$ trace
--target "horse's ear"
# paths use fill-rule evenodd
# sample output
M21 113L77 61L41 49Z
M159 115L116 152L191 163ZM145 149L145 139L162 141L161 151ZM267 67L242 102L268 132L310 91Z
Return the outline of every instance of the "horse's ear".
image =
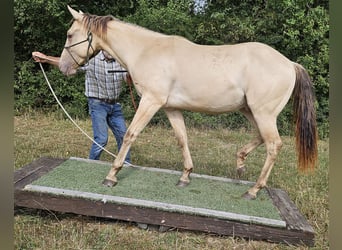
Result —
M72 15L75 21L76 20L81 20L82 18L82 14L84 13L80 12L82 11L78 12L73 9L68 5L68 7L67 5L69 11Z

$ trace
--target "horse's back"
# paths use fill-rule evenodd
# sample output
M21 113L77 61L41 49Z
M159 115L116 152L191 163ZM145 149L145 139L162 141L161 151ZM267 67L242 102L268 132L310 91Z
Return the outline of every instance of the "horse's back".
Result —
M179 99L184 96L183 100L192 105L198 105L202 104L212 112L221 112L237 110L247 105L247 101L260 105L265 105L259 99L269 101L275 95L286 92L286 101L288 93L292 91L294 85L295 75L293 63L279 52L267 45L260 43L244 43L233 45L210 46L194 44L186 40L180 39L178 44L176 44L173 53L175 82L174 95ZM202 107L198 108L201 112Z
M233 81L243 81L245 77L256 77L260 76L260 71L270 74L276 75L290 72L292 74L294 71L292 62L279 52L266 44L255 42L242 43L231 45L220 45L216 46L210 45L201 45L195 44L183 38L176 37L172 49L171 53L167 54L169 60L174 63L177 68L176 70L185 74L187 72L199 78L207 80L216 78L222 74Z
M295 74L293 63L280 53L268 45L255 42L243 43L232 45L223 45L215 46L195 44L184 38L175 36L165 36L160 39L156 39L154 46L151 45L142 58L139 69L146 78L151 91L159 94L166 102L164 106L203 112L219 113L237 110L249 105L262 107L278 98L280 103L287 102L294 86Z

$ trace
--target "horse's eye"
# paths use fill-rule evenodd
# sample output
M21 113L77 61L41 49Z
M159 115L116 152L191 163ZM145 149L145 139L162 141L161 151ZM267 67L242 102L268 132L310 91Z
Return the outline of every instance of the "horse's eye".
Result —
M71 34L67 34L67 39L71 39L72 37L72 35Z

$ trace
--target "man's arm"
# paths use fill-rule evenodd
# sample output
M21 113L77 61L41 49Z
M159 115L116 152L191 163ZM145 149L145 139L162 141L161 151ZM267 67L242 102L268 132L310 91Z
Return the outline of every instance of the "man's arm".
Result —
M59 63L60 57L58 57L48 56L40 52L34 51L36 52L32 52L32 56L34 60L34 61L43 63L47 63L55 66L59 66Z

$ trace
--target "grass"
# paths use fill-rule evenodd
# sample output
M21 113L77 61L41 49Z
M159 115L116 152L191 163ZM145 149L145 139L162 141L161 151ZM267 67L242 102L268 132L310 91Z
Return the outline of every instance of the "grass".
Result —
M164 173L144 170L128 167L123 168L118 174L118 184L113 188L104 187L101 182L108 172L111 164L107 165L91 162L85 162L69 159L50 172L31 184L35 185L85 192L115 196L173 204L235 213L278 220L282 220L278 211L273 204L266 190L262 190L257 199L252 201L241 198L241 195L250 187L244 184L238 184L206 179L202 178L192 177L191 183L188 188L179 188L175 186L180 176L177 174Z
M20 208L15 210L14 227L15 249L307 249L307 247L298 247L237 238L174 230L166 233L139 229L135 224L83 216ZM294 150L294 142L292 137L282 137L284 144L268 182L268 186L285 190L301 212L305 216L316 232L315 245L312 249L329 249L328 234L328 184L329 144L328 140L319 142L319 165L314 174L306 175L299 173L296 168L296 156ZM43 156L67 158L71 156L87 158L91 142L68 121L53 115L45 115L38 113L29 113L14 117L15 170ZM192 154L196 173L235 178L235 156L237 149L247 143L253 136L250 131L210 130L189 128L188 132L190 149ZM132 161L139 165L171 169L182 170L182 157L171 129L160 127L147 127L132 146ZM255 181L259 175L264 161L265 149L262 145L255 152L251 153L247 160L248 170L243 179ZM91 125L89 120L81 120L76 122L91 135ZM108 143L110 151L116 153L114 140L112 135ZM112 161L113 157L104 153L101 160Z

